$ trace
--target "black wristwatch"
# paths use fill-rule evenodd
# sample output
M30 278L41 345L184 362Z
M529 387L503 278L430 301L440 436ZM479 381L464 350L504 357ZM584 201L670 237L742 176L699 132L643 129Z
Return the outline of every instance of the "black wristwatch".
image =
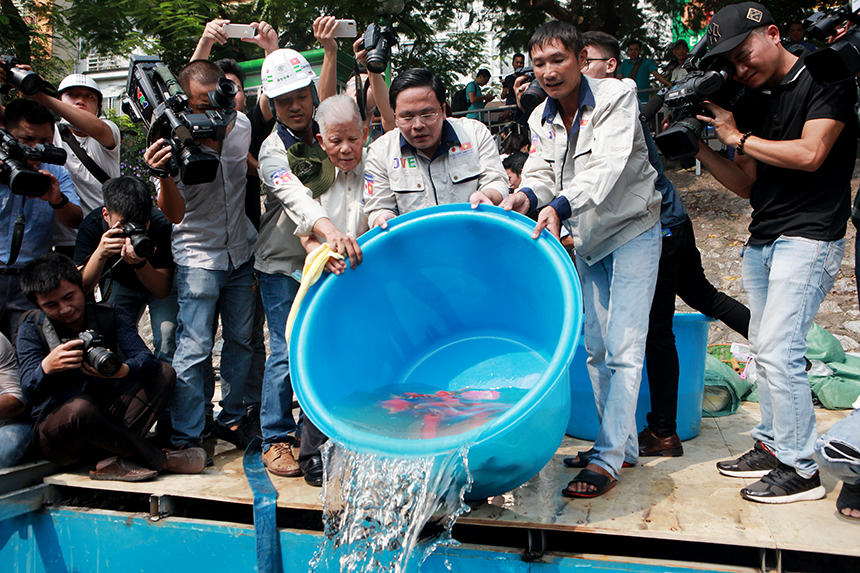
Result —
M52 203L49 202L49 206L50 205L52 209L57 210L61 209L66 206L69 202L68 198L65 194L61 193L61 198L60 202L56 204Z

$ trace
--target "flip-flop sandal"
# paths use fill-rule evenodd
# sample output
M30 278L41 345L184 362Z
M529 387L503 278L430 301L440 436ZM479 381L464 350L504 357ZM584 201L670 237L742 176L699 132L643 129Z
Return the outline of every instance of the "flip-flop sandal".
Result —
M850 509L860 510L860 483L852 485L843 482L841 492L837 499L836 504L837 510L841 516L850 519L858 520L860 518L844 515L843 510Z
M583 469L569 484L562 492L565 497L580 498L594 498L602 495L613 488L617 484L617 480L587 469ZM584 483L595 486L596 490L592 491L579 492L569 489L573 483Z
M596 451L592 448L588 450L579 452L576 457L563 458L563 462L567 467L576 468L585 468L590 462L592 458L596 456ZM630 468L636 465L625 461L624 460L622 468Z

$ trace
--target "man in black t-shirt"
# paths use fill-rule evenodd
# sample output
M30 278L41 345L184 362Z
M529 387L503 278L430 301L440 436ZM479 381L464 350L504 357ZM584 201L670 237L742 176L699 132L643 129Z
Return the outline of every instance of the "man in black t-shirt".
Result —
M513 87L517 76L516 72L521 71L525 64L525 56L521 53L515 53L512 59L512 65L515 72L505 77L502 83L502 88L501 97L505 99L505 106L517 105L517 99ZM503 119L507 120L518 121L523 114L519 107L510 111L505 112Z
M84 292L90 292L98 286L102 294L102 300L123 308L131 317L139 319L147 305L150 309L153 337L154 353L159 361L171 364L175 347L175 333L178 308L176 291L172 289L174 265L171 249L172 226L161 212L152 206L152 200L148 187L140 179L132 177L119 177L108 181L103 185L104 207L95 209L86 216L78 231L73 261L82 269ZM141 244L136 250L133 242L141 240L126 236L122 228L128 223L134 223L147 229L145 235L155 249L148 257Z
M710 103L703 104L714 117L698 116L714 127L720 141L736 150L734 163L720 156L700 141L699 159L724 186L742 197L749 197L753 210L749 241L743 255L743 280L751 314L749 338L756 365L761 421L750 433L756 441L754 449L737 459L717 463L720 473L734 477L758 477L763 478L740 491L747 500L768 503L784 503L825 497L813 455L817 435L815 415L805 366L806 338L821 303L833 284L844 252L844 237L850 210L850 182L858 143L853 113L856 96L852 83L827 88L814 81L800 58L789 53L781 44L779 31L767 9L758 3L746 2L722 8L709 23L706 60L720 56L735 66L737 80L751 92L734 107L735 114Z

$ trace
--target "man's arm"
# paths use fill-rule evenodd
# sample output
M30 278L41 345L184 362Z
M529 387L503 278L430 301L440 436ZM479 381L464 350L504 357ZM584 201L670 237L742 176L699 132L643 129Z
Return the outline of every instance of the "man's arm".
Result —
M159 192L157 200L158 206L171 223L178 224L184 219L186 204L173 178L169 176L159 176L158 181ZM162 147L165 139L161 138L148 147L144 153L144 161L152 168L164 170L171 156L171 150L169 146Z
M255 44L262 48L266 57L275 51L279 49L278 42L278 34L276 29L268 23L263 20L258 23L253 21L250 25L256 27L258 31L256 35L250 38L243 38L242 41ZM261 92L257 100L257 104L265 121L271 121L273 117L268 101L268 97ZM257 169L255 164L254 169Z
M336 94L336 70L338 46L337 41L334 37L334 32L337 25L335 16L320 16L313 21L313 30L314 36L320 43L324 50L324 58L318 85L319 96L320 102Z
M22 414L26 408L18 372L17 360L14 349L9 341L4 335L0 334L0 420L12 419Z
M722 185L742 198L749 198L752 186L756 179L757 161L748 155L740 156L735 153L735 161L733 162L715 152L704 142L699 140L699 152L696 156L708 170Z
M61 208L55 209L54 213L61 222L71 229L76 229L80 224L83 218L82 210L78 204L79 200L74 192L73 184L70 190L67 185L65 191L61 191L61 184L57 177L49 171L41 168L39 172L50 177L51 183L48 192L38 198L47 202L53 207L55 207L65 200L65 204ZM68 177L67 171L64 176Z
M392 131L396 128L394 112L390 105L389 88L382 74L373 73L368 70L370 87L373 93L377 108L380 112L382 128L384 132ZM366 61L367 51L364 47L364 37L363 35L354 42L353 46L354 56L361 66L366 67ZM369 114L373 110L368 110Z
M192 61L200 59L204 60L208 60L210 56L212 47L216 42L220 45L225 44L229 39L226 34L222 29L223 25L230 23L230 20L224 19L216 19L207 23L194 51L190 59Z
M69 122L74 130L83 132L94 139L106 149L114 149L120 142L115 139L113 132L108 124L97 116L46 94L40 91L31 98L44 105Z
M754 159L776 167L813 172L821 167L845 125L843 122L833 119L821 118L808 120L804 124L800 139L781 141L768 140L754 136L749 136L743 145L744 156L748 155ZM697 118L713 125L719 141L736 149L743 135L737 127L732 113L712 103L704 102L703 106L713 114L714 118L699 115Z
M658 81L664 85L670 87L674 84L656 70L652 70L652 76Z

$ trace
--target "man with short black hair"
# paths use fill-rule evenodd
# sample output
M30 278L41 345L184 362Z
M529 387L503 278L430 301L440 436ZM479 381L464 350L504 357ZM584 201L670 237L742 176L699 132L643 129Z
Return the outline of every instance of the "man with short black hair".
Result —
M114 455L100 461L90 473L91 480L139 481L154 478L161 470L179 473L200 473L206 466L206 454L200 447L179 451L161 451L143 439L168 401L175 382L175 373L169 365L158 362L139 337L135 324L125 312L108 304L86 303L82 287L82 275L69 258L59 253L49 253L39 256L25 268L21 279L22 291L40 310L29 311L22 321L18 339L21 384L26 397L33 406L32 417L36 425L34 436L37 446L49 461L62 465Z
M201 444L205 421L205 386L214 339L215 311L220 302L224 346L221 365L222 408L213 431L215 435L244 449L253 438L244 400L244 383L250 369L253 352L251 342L256 299L253 290L253 251L256 233L244 210L247 158L251 134L250 124L244 113L238 112L235 123L223 141L197 140L202 151L218 157L218 172L213 182L188 185L162 171L171 157L170 146L163 147L163 138L155 142L144 152L145 161L158 172L158 203L168 220L174 223L172 244L179 304L176 350L173 363L177 373L177 384L170 410L174 432L172 442L176 448ZM203 60L195 60L184 67L177 78L189 99L188 104L194 113L203 113L212 108L208 95L225 75L216 64Z
M118 177L105 183L103 187L104 205L88 214L78 230L74 261L82 268L84 292L91 292L97 285L101 289L102 301L114 303L138 321L148 305L152 328L154 353L159 361L172 363L175 346L176 319L178 308L176 293L172 291L174 267L171 245L172 226L161 211L153 206L149 188L143 181L134 177ZM139 254L124 229L129 224L134 224L154 250L151 254Z
M387 133L370 145L365 172L365 209L370 225L387 228L387 221L398 215L434 205L471 202L474 208L480 203L497 204L508 194L508 184L495 143L488 129L483 124L462 118L445 118L446 92L442 82L428 70L416 68L403 71L391 83L389 95L399 129Z
M725 7L713 17L707 31L708 49L702 64L719 57L736 67L735 79L746 87L747 95L733 106L733 113L711 103L702 103L711 115L697 117L713 127L720 141L735 150L734 162L722 157L700 141L698 157L720 183L741 197L749 198L753 209L749 240L743 256L743 282L751 313L749 338L755 358L761 421L751 432L755 448L739 458L717 463L718 471L731 477L762 478L740 490L745 499L769 504L819 499L826 496L813 455L817 436L815 415L806 367L807 336L822 301L834 283L844 254L846 226L851 210L851 182L857 147L854 107L857 98L853 81L828 88L814 80L801 59L791 54L781 45L780 34L769 11L759 3L746 2Z
M77 228L82 218L80 201L69 173L61 166L27 160L26 167L39 171L52 181L47 193L37 198L13 194L7 184L0 184L0 196L6 197L0 205L0 227L3 233L0 244L0 279L0 329L14 344L20 316L27 310L35 307L20 291L20 275L25 265L38 256L51 250L53 243L54 216L71 228ZM15 99L6 107L4 122L6 130L22 144L32 147L38 144L50 144L54 133L54 117L49 109L30 99ZM16 261L10 261L10 253L16 248L15 229L19 214L24 216L24 225Z
M581 33L571 24L553 21L538 28L528 44L536 78L549 97L531 113L532 146L523 171L521 187L502 202L502 207L526 214L542 206L533 235L536 240L545 228L559 238L561 220L575 219L576 266L582 282L588 367L601 424L593 449L578 456L575 466L584 468L562 493L568 497L593 498L610 490L617 482L621 468L638 462L635 420L636 398L641 380L650 304L653 297L661 245L659 219L661 198L654 185L656 174L649 162L636 96L630 88L617 80L584 78L580 73L587 57Z
M474 80L468 83L465 89L466 97L469 103L468 110L470 111L483 110L485 106L486 102L492 101L495 97L494 95L482 95L481 88L489 82L490 76L489 70L483 68L478 70L477 74ZM468 113L465 117L486 122L486 113Z
M673 84L657 71L657 67L653 60L642 55L642 43L637 39L632 39L627 42L626 47L628 58L623 60L620 65L616 77L620 79L629 78L635 81L639 91L638 94L639 100L646 103L653 93L649 91L650 87L650 81L652 77L662 84L669 86Z

